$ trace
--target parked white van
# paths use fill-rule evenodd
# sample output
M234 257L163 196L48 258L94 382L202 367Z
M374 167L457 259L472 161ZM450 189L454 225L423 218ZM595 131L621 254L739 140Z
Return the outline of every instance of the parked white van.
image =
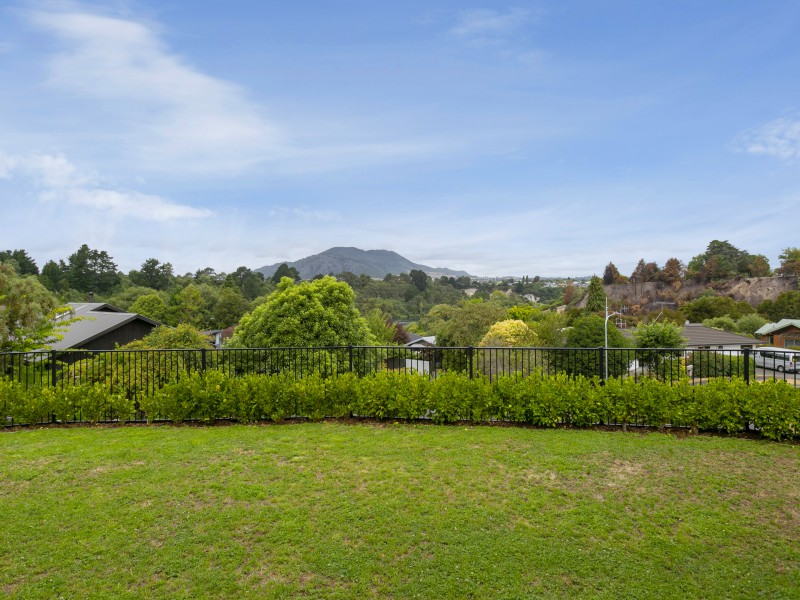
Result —
M760 347L755 349L754 354L754 362L755 366L773 370L780 372L798 372L800 369L800 351L796 350L789 350L784 348L772 347Z

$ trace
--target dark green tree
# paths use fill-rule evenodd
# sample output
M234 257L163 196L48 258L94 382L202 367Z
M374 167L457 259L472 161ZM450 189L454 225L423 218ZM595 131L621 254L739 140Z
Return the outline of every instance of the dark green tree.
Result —
M781 263L780 267L775 272L780 275L800 276L800 248L792 247L787 247L779 256Z
M167 305L159 294L155 293L139 296L129 308L129 311L140 314L151 319L161 322L166 322L168 313Z
M39 278L41 283L49 290L55 292L64 292L68 285L66 274L60 265L50 259L43 267Z
M588 377L602 376L604 368L602 351L593 350L604 346L604 317L596 315L589 315L577 318L567 333L566 345L572 349L567 356L560 356L553 361L553 365L557 368L573 375L581 374ZM628 357L619 352L611 351L608 357L608 376L618 376L627 371ZM608 348L623 348L632 345L609 321L608 326Z
M409 275L413 284L420 292L424 292L428 285L428 277L426 273L420 270L412 269L409 273Z
M618 282L620 274L616 266L611 262L604 268L603 281L604 285L611 285Z
M120 283L120 278L117 270L117 266L107 252L91 249L84 243L76 252L69 256L67 264L61 268L66 271L66 277L70 287L81 292L97 292L103 294L107 293Z
M38 275L39 271L38 267L33 259L29 256L25 250L21 249L14 250L0 251L0 263L8 262L14 266L18 274L23 275Z
M271 278L272 282L277 284L283 279L281 278L287 277L295 281L299 281L300 279L299 273L295 267L289 267L286 263L282 263L275 272Z
M787 291L781 293L774 301L770 300L766 300L758 305L758 312L772 322L776 322L782 319L800 319L800 291Z
M593 313L596 312L603 311L605 307L606 295L601 279L597 276L593 276L590 282L587 293L587 301L586 310Z
M142 263L140 270L132 270L128 275L132 283L139 286L148 287L157 290L165 290L173 284L174 280L173 266L168 262L161 264L156 258L149 258Z

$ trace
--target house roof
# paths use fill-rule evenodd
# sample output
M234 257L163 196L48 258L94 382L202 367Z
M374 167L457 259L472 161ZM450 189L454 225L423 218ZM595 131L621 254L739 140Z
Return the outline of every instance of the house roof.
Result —
M800 329L800 319L782 319L775 323L770 323L763 326L754 333L757 335L767 335L788 327L793 326Z
M414 346L425 345L436 346L436 336L419 336L415 334L408 334L409 340L404 346Z
M760 343L756 339L708 327L698 323L696 324L689 323L681 326L681 335L687 340L686 347L690 348L728 346L743 346L747 345L752 346ZM628 330L621 330L620 332L630 340L633 336L632 331Z
M132 321L139 320L155 326L161 324L155 321L136 313L125 312L120 309L105 303L68 303L71 311L64 316L64 320L78 316L81 319L68 324L64 330L60 332L63 338L49 345L52 350L63 350L73 348L81 348L87 343Z
M753 338L708 327L701 324L694 324L690 323L682 326L682 334L687 340L687 347L749 345L751 346L760 343Z

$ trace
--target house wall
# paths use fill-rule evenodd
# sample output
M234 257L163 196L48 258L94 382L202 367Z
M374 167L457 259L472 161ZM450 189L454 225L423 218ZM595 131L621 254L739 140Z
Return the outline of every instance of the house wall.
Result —
M136 319L89 342L84 347L91 350L113 350L117 345L121 346L144 337L152 331L154 326L142 320Z
M106 333L85 344L82 345L81 349L97 351L108 350L114 350L117 345L121 346L144 337L153 330L155 326L140 319L135 319L116 329ZM59 359L70 364L79 360L90 358L89 353L69 352L65 352Z
M762 335L762 340L770 345L778 347L800 346L800 329L791 325L780 330L768 335Z

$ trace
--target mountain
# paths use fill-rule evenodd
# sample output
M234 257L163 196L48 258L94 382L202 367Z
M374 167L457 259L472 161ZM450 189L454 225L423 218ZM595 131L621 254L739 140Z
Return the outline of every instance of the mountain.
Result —
M310 279L319 274L326 275L330 273L337 274L347 271L358 275L365 274L374 278L382 278L389 274L399 274L415 269L423 271L432 277L448 276L453 277L470 276L467 272L441 268L431 267L414 263L395 252L386 250L363 250L352 247L334 247L318 254L303 258L286 264L297 269L302 279ZM271 277L282 263L261 267L255 270L264 274L267 278Z

